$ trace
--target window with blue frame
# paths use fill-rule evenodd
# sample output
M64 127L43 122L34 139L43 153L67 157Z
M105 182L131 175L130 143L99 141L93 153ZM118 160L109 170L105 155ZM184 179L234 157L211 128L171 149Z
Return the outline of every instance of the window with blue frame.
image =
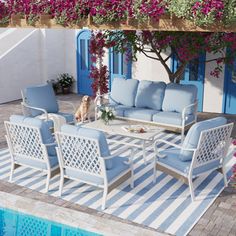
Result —
M180 83L183 84L191 84L195 85L198 89L198 111L200 111L200 113L203 109L204 86L205 70L205 54L206 53L202 54L197 58L189 62L189 63L186 67L181 79ZM176 68L177 70L179 64L178 60L174 57L172 59L172 71L176 71Z

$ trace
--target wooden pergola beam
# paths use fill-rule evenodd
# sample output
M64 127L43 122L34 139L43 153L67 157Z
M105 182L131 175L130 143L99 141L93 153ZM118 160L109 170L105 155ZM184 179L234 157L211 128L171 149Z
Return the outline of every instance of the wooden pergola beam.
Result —
M236 24L231 25L227 27L223 25L217 24L213 26L203 27L196 26L193 22L186 20L178 18L162 18L157 22L153 22L141 23L136 20L130 19L123 23L116 22L104 24L97 24L93 22L91 16L87 19L82 20L78 25L72 25L64 26L57 24L55 20L48 17L42 17L42 19L33 26L28 24L27 23L26 19L21 19L16 17L11 19L10 25L0 26L0 27L4 27L11 28L9 27L20 28L36 28L69 29L80 29L86 27L90 29L105 30L137 30L160 31L174 31L197 32L236 32Z

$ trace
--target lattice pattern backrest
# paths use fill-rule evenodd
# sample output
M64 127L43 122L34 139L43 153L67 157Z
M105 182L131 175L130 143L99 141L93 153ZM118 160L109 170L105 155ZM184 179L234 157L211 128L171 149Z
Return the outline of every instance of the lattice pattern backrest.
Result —
M18 216L17 225L17 235L26 236L42 236L49 235L50 229L50 225L45 221L31 217L25 217L24 215L20 215Z
M229 143L230 137L232 130L233 124L229 124L215 128L203 131L201 134L198 146L198 150L194 158L194 167L197 167L208 163L212 161L221 159L224 156Z
M44 153L41 136L38 128L25 125L8 122L5 122L6 127L10 142L12 147L13 155L35 159L43 160L44 158Z
M101 175L101 164L99 158L101 156L98 141L95 139L93 139L77 136L61 133L57 133L57 138L59 142L60 152L61 152L64 164L63 168L64 167L74 168L78 170L96 175Z

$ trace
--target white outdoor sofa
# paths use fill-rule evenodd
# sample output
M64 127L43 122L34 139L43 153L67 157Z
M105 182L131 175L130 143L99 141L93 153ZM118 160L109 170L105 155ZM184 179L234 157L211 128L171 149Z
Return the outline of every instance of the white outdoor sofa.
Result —
M183 144L182 146L160 139L156 140L155 147L156 157L154 163L154 183L156 180L156 170L158 169L163 172L165 172L185 182L190 188L191 198L193 202L195 198L193 180L198 176L209 173L215 170L219 170L222 172L225 186L227 186L227 178L224 161L227 155L228 149L231 143L231 138L230 138L233 126L233 123L227 124L227 120L223 117L219 117L199 122L193 125L188 132ZM165 150L160 150L156 147L161 144L163 144L173 147Z
M6 137L9 149L11 156L11 165L10 182L13 178L14 170L19 166L24 166L39 170L47 174L46 183L46 192L48 192L50 178L55 174L59 172L59 166L55 148L56 144L51 132L48 123L42 120L35 118L28 117L17 115L13 115L10 117L10 121L5 121L5 126L7 133Z
M191 125L195 123L197 119L197 87L193 85L183 85L172 83L166 85L164 82L156 82L143 80L141 81L133 79L129 79L115 78L113 81L111 91L109 94L102 95L98 95L95 100L95 117L97 117L98 112L104 98L109 99L109 106L114 108L117 117L122 118L129 119L156 124L164 127L167 129L174 131L180 131L182 135L182 142L184 138L184 132L191 127Z
M106 199L109 192L126 180L130 178L130 185L132 189L134 187L133 170L133 160L134 150L129 147L122 148L112 155L108 147L107 140L103 132L92 129L69 125L63 125L60 132L56 132L56 136L58 147L56 147L59 163L61 176L60 181L59 194L61 197L64 182L64 178L80 181L103 189L102 210L106 209ZM112 140L110 141L114 142L116 141Z

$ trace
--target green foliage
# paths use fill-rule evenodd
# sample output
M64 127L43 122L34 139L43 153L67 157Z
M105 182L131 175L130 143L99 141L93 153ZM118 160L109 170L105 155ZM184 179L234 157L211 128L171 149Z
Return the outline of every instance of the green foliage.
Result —
M57 79L58 79L58 81L61 87L64 88L68 88L72 86L74 80L73 76L68 74L69 73L62 73L64 74L60 74Z

